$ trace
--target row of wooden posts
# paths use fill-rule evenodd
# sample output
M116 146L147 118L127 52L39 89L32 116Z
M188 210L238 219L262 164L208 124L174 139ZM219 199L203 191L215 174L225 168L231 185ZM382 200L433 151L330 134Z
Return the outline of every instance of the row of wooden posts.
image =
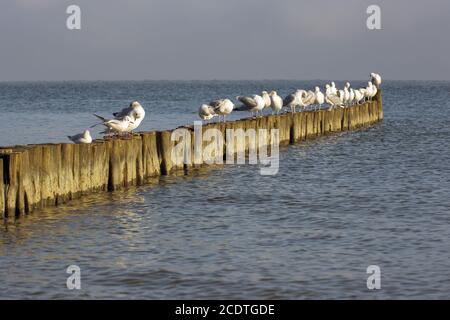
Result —
M112 191L136 185L142 185L151 177L173 174L182 170L187 171L197 166L196 161L174 161L172 151L177 142L171 139L173 130L135 133L131 138L96 140L90 144L70 144L66 143L25 145L9 147L0 147L0 217L17 217L47 206L54 206L96 191ZM380 121L383 117L381 91L374 100L346 108L300 112L294 114L290 113L238 120L224 123L211 123L203 126L203 131L213 127L224 134L226 129L269 129L278 129L280 144L295 143L329 133L357 129ZM245 140L235 145L236 150L249 148L249 141ZM226 150L224 146L222 156L227 157ZM193 126L186 127L193 134ZM230 142L225 140L225 145Z

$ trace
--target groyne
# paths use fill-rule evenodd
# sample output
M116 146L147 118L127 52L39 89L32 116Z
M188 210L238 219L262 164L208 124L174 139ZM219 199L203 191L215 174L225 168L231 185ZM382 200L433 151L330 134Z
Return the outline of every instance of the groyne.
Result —
M173 150L177 143L171 139L173 130L136 133L128 138L97 140L90 144L41 144L0 147L0 216L6 218L17 217L47 206L55 206L80 197L87 193L113 191L131 186L144 184L148 178L186 172L212 159L202 159L204 155L194 150L190 152L182 151L173 156ZM203 131L213 128L221 132L225 138L227 129L268 129L279 129L279 144L291 144L339 131L353 130L373 124L383 119L382 95L380 90L374 100L350 107L325 110L309 111L244 119L222 123L211 123L203 126ZM251 142L247 139L240 141L229 141L225 139L223 147L217 156L225 158L232 156L240 150L249 150ZM270 143L270 135L258 138L260 147ZM185 127L190 131L192 142L195 138L193 127ZM233 142L232 152L225 146Z

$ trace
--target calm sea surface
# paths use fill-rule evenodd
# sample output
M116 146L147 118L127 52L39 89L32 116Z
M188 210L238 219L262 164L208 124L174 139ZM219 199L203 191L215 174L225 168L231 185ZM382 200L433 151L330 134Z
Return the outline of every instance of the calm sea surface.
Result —
M261 176L257 165L236 165L197 172L190 176L164 177L147 186L120 192L89 196L59 207L46 209L0 227L0 298L120 298L176 299L181 298L231 298L264 299L359 298L370 299L393 298L450 298L450 82L387 82L383 85L385 119L382 123L361 131L336 134L281 149L279 173L275 176ZM273 89L284 95L296 88L310 88L321 81L266 81L152 82L135 82L0 83L0 145L66 141L65 136L77 133L97 122L92 112L107 115L134 100L139 100L148 111L141 130L170 128L196 120L198 105L213 98L230 97ZM81 268L82 289L70 291L66 288L66 268L73 263ZM369 291L366 286L368 265L380 265L382 276L381 290ZM357 87L364 82L352 82Z

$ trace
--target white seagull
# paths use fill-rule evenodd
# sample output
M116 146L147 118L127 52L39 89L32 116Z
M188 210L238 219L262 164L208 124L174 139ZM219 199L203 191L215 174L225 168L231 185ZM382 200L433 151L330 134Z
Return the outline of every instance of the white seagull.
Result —
M114 132L118 134L124 133L128 133L132 130L130 129L133 125L134 119L129 116L125 116L121 119L107 119L96 114L93 115L95 116L101 120L102 120L102 124L108 128L109 130L105 132L108 134L112 132ZM95 125L91 127L94 127L98 125L98 124Z
M92 139L93 140L90 134L89 130L85 130L84 132L73 136L67 136L71 141L77 144L88 144L92 143Z
M353 105L355 100L355 92L353 88L350 88L349 94L350 92L349 101L350 105Z
M209 120L218 115L214 112L214 108L211 106L206 104L202 104L199 109L198 114L200 118L204 121L205 121Z
M331 93L336 95L338 91L336 87L335 82L331 82L331 88L330 86L331 90Z
M138 127L141 123L145 116L145 111L141 104L137 101L133 101L130 105L129 107L125 108L118 112L113 113L114 117L118 120L122 120L125 116L128 116L133 119L130 123L129 131L132 131Z
M349 104L351 101L350 86L351 86L349 82L346 82L343 92L344 92L343 100L344 104L349 105Z
M354 101L356 104L360 104L361 102L364 98L364 91L363 93L362 89L358 89L354 90Z
M376 73L372 73L370 74L371 80L375 85L377 88L381 88L380 87L382 80L380 75Z
M265 104L265 108L270 108L271 106L271 98L268 92L266 91L262 91L261 95L264 100Z
M374 98L377 94L378 90L376 85L372 85L372 98Z
M315 88L315 101L314 103L319 106L319 110L321 107L323 103L324 105L325 99L325 97L323 93L321 92L319 87L317 85Z
M223 117L223 121L225 122L225 117L230 114L233 110L234 109L234 105L232 101L228 99L219 99L211 102L209 104L213 109L215 114L224 116Z
M307 106L309 106L315 103L316 97L314 92L312 91L299 90L298 92L301 92L300 97L300 103L299 105L305 110Z
M326 94L325 99L326 103L330 105L330 108L327 110L330 110L337 106L339 106L342 108L343 108L342 104L343 102L341 98L338 94L328 93L330 94Z
M371 81L369 81L365 91L365 97L369 99L367 100L370 100L376 95L377 91L376 87L375 87Z
M278 95L276 91L272 91L269 93L270 99L271 97L271 102L272 114L279 114L283 106L283 99Z

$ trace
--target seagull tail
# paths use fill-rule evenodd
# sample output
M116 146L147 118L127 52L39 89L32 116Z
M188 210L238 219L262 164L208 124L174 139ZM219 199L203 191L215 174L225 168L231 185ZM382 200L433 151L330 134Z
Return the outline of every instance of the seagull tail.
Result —
M96 114L92 114L95 116L105 122L107 121L107 119L103 117Z
M107 119L96 114L92 114L95 116L101 120L102 120L102 123L98 123L94 125L93 124L90 128L96 127L97 126L103 124L103 123L108 121Z

